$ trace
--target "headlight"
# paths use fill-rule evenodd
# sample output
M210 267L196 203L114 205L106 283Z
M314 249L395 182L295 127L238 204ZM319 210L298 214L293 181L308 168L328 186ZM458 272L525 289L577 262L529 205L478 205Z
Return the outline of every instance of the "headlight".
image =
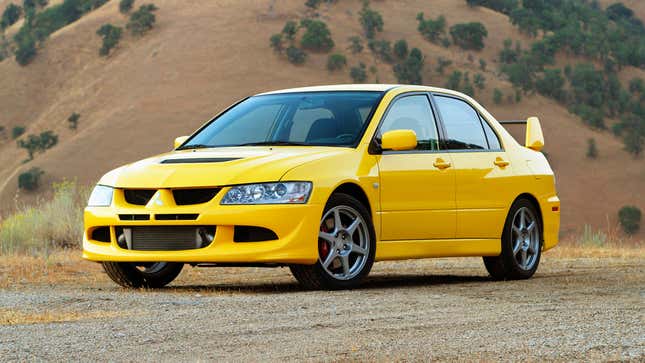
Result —
M222 200L220 204L227 205L252 204L303 204L308 201L312 188L312 182L284 182L280 183L270 183L250 184L231 187Z
M93 207L107 207L111 205L113 197L113 188L106 186L101 185L97 185L93 190L89 198L88 202L88 206Z

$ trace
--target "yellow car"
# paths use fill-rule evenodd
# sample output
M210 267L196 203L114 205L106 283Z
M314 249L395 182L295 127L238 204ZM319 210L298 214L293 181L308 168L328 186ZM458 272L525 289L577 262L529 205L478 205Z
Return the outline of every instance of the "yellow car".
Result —
M306 288L323 289L353 288L365 278L375 261L436 257L483 256L486 268L494 279L522 279L531 277L537 269L542 252L557 245L561 206L555 190L554 174L541 151L544 142L538 118L527 119L526 146L519 145L503 126L475 100L456 91L422 86L354 85L301 88L265 93L246 98L222 112L189 137L177 137L173 151L115 169L104 176L92 192L85 213L83 258L101 262L110 278L124 287L162 287L176 278L185 263L194 266L288 266L297 280Z

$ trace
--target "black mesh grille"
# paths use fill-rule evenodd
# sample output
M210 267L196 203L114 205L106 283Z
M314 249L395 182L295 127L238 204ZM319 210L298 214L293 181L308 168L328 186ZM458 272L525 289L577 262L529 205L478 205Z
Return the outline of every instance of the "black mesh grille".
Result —
M127 203L135 205L146 205L157 191L153 189L124 189L124 196Z
M215 227L176 226L142 226L140 227L131 227L131 250L154 251L188 250L206 247L212 240L208 240L215 234ZM205 238L207 234L209 237Z
M198 218L199 214L155 214L155 219L158 220L195 220Z
M220 188L209 188L205 189L176 189L172 190L173 195L176 205L188 205L199 204L208 202L214 198L220 190Z

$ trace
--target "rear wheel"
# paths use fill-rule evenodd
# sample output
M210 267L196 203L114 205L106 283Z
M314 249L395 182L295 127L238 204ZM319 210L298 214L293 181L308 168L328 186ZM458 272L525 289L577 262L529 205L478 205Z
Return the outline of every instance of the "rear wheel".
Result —
M484 257L484 262L487 270L494 279L501 280L526 279L531 277L537 269L540 261L542 243L541 226L538 212L531 202L525 199L519 199L512 206L507 217L502 238L502 252L500 256L492 257Z
M182 263L157 262L147 263L104 262L103 262L102 264L105 271L112 280L123 287L132 288L161 288L173 281L179 274L183 267Z
M319 229L318 244L319 259L315 265L291 265L291 271L294 276L306 289L343 289L356 287L369 272L374 261L375 251L375 234L369 211L355 198L346 194L339 193L331 196L324 210Z

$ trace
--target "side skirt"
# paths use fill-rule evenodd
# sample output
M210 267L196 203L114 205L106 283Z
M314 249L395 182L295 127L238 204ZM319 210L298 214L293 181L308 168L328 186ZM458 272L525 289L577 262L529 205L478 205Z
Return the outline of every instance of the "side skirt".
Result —
M377 243L376 256L376 261L393 260L425 258L438 257L459 257L482 256L497 256L501 254L501 241L498 239L452 239L438 240L420 240L398 241L381 241Z

